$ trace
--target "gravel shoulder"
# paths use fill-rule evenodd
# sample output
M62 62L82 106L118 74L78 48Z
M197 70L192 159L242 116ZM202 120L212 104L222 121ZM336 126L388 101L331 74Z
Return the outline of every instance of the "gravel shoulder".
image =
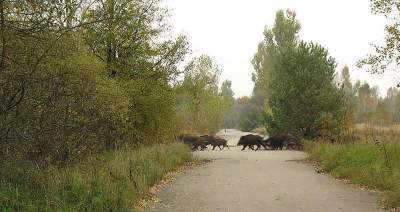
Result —
M195 155L200 158L209 159L213 161L197 168L188 170L176 177L174 181L157 194L160 201L156 203L150 203L144 211L198 212L213 211L227 211L231 212L248 211L256 212L260 211L285 212L294 211L299 212L320 211L327 212L340 211L363 212L386 211L380 208L377 195L373 193L360 190L335 179L328 175L317 174L311 165L300 162L306 157L304 153L296 151L240 151L240 147L230 147L230 150L196 152ZM229 144L234 146L241 135L248 134L235 130L227 130L225 137L229 140Z

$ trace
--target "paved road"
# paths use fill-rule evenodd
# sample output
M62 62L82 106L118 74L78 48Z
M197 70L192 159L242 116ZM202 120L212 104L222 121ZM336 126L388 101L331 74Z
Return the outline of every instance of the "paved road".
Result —
M379 208L377 196L371 193L359 190L334 179L328 175L321 175L316 173L312 166L298 161L305 158L305 153L294 151L242 151L237 147L231 147L230 150L195 152L198 157L210 159L214 161L201 167L186 171L157 195L162 202L156 203L151 203L144 211L197 212L216 211L239 212L256 212L260 211L267 212L310 212L314 211L329 212L333 211L354 212L384 211ZM235 145L240 136L246 133L235 130L226 130L230 145Z

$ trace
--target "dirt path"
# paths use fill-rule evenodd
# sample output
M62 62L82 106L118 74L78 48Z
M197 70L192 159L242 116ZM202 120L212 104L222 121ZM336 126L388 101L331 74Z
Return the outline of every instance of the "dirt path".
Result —
M298 161L305 157L304 153L293 151L242 151L237 147L231 147L231 150L195 152L199 157L215 160L202 167L187 171L177 177L178 178L157 195L162 202L150 204L144 211L196 212L200 211L255 212L260 211L281 212L308 212L315 211L328 212L333 211L356 212L384 211L379 208L377 196L371 193L359 190L334 179L328 175L321 175L316 173L312 166ZM240 136L245 133L234 130L226 130L230 145L235 145Z

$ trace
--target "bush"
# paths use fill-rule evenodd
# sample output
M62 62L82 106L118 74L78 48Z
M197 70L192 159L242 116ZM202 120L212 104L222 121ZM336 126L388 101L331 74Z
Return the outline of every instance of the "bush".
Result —
M4 122L0 121L0 128L4 127L3 131L8 131L6 138L0 145L0 163L9 160L28 160L42 166L47 166L57 164L66 164L94 152L96 153L116 146L129 133L125 132L127 126L126 121L128 113L129 101L124 92L114 80L106 78L100 71L104 69L97 59L81 52L72 55L65 59L52 60L47 70L37 74L37 81L31 83L24 100L15 108L16 116L11 113L1 116ZM21 158L15 158L16 153Z
M352 144L340 144L318 143L308 143L306 146L306 150L309 154L309 159L316 161L327 171L332 173L336 178L345 178L357 184L384 191L384 196L385 204L390 207L400 207L400 144L379 144L381 145L356 143Z
M29 163L21 164L9 164L0 168L0 211L106 211L132 211L139 199L148 192L149 188L163 178L166 173L173 170L185 162L191 160L190 150L183 144L174 143L170 144L157 145L136 150L126 149L112 151L98 157L89 158L78 164L64 168L53 168L42 170Z

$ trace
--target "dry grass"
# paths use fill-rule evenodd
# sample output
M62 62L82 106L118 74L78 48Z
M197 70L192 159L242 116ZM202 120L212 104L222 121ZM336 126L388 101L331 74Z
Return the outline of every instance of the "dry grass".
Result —
M400 143L400 125L384 126L376 126L368 124L356 124L354 128L354 133L358 141L361 141L369 143L381 142L392 143Z

